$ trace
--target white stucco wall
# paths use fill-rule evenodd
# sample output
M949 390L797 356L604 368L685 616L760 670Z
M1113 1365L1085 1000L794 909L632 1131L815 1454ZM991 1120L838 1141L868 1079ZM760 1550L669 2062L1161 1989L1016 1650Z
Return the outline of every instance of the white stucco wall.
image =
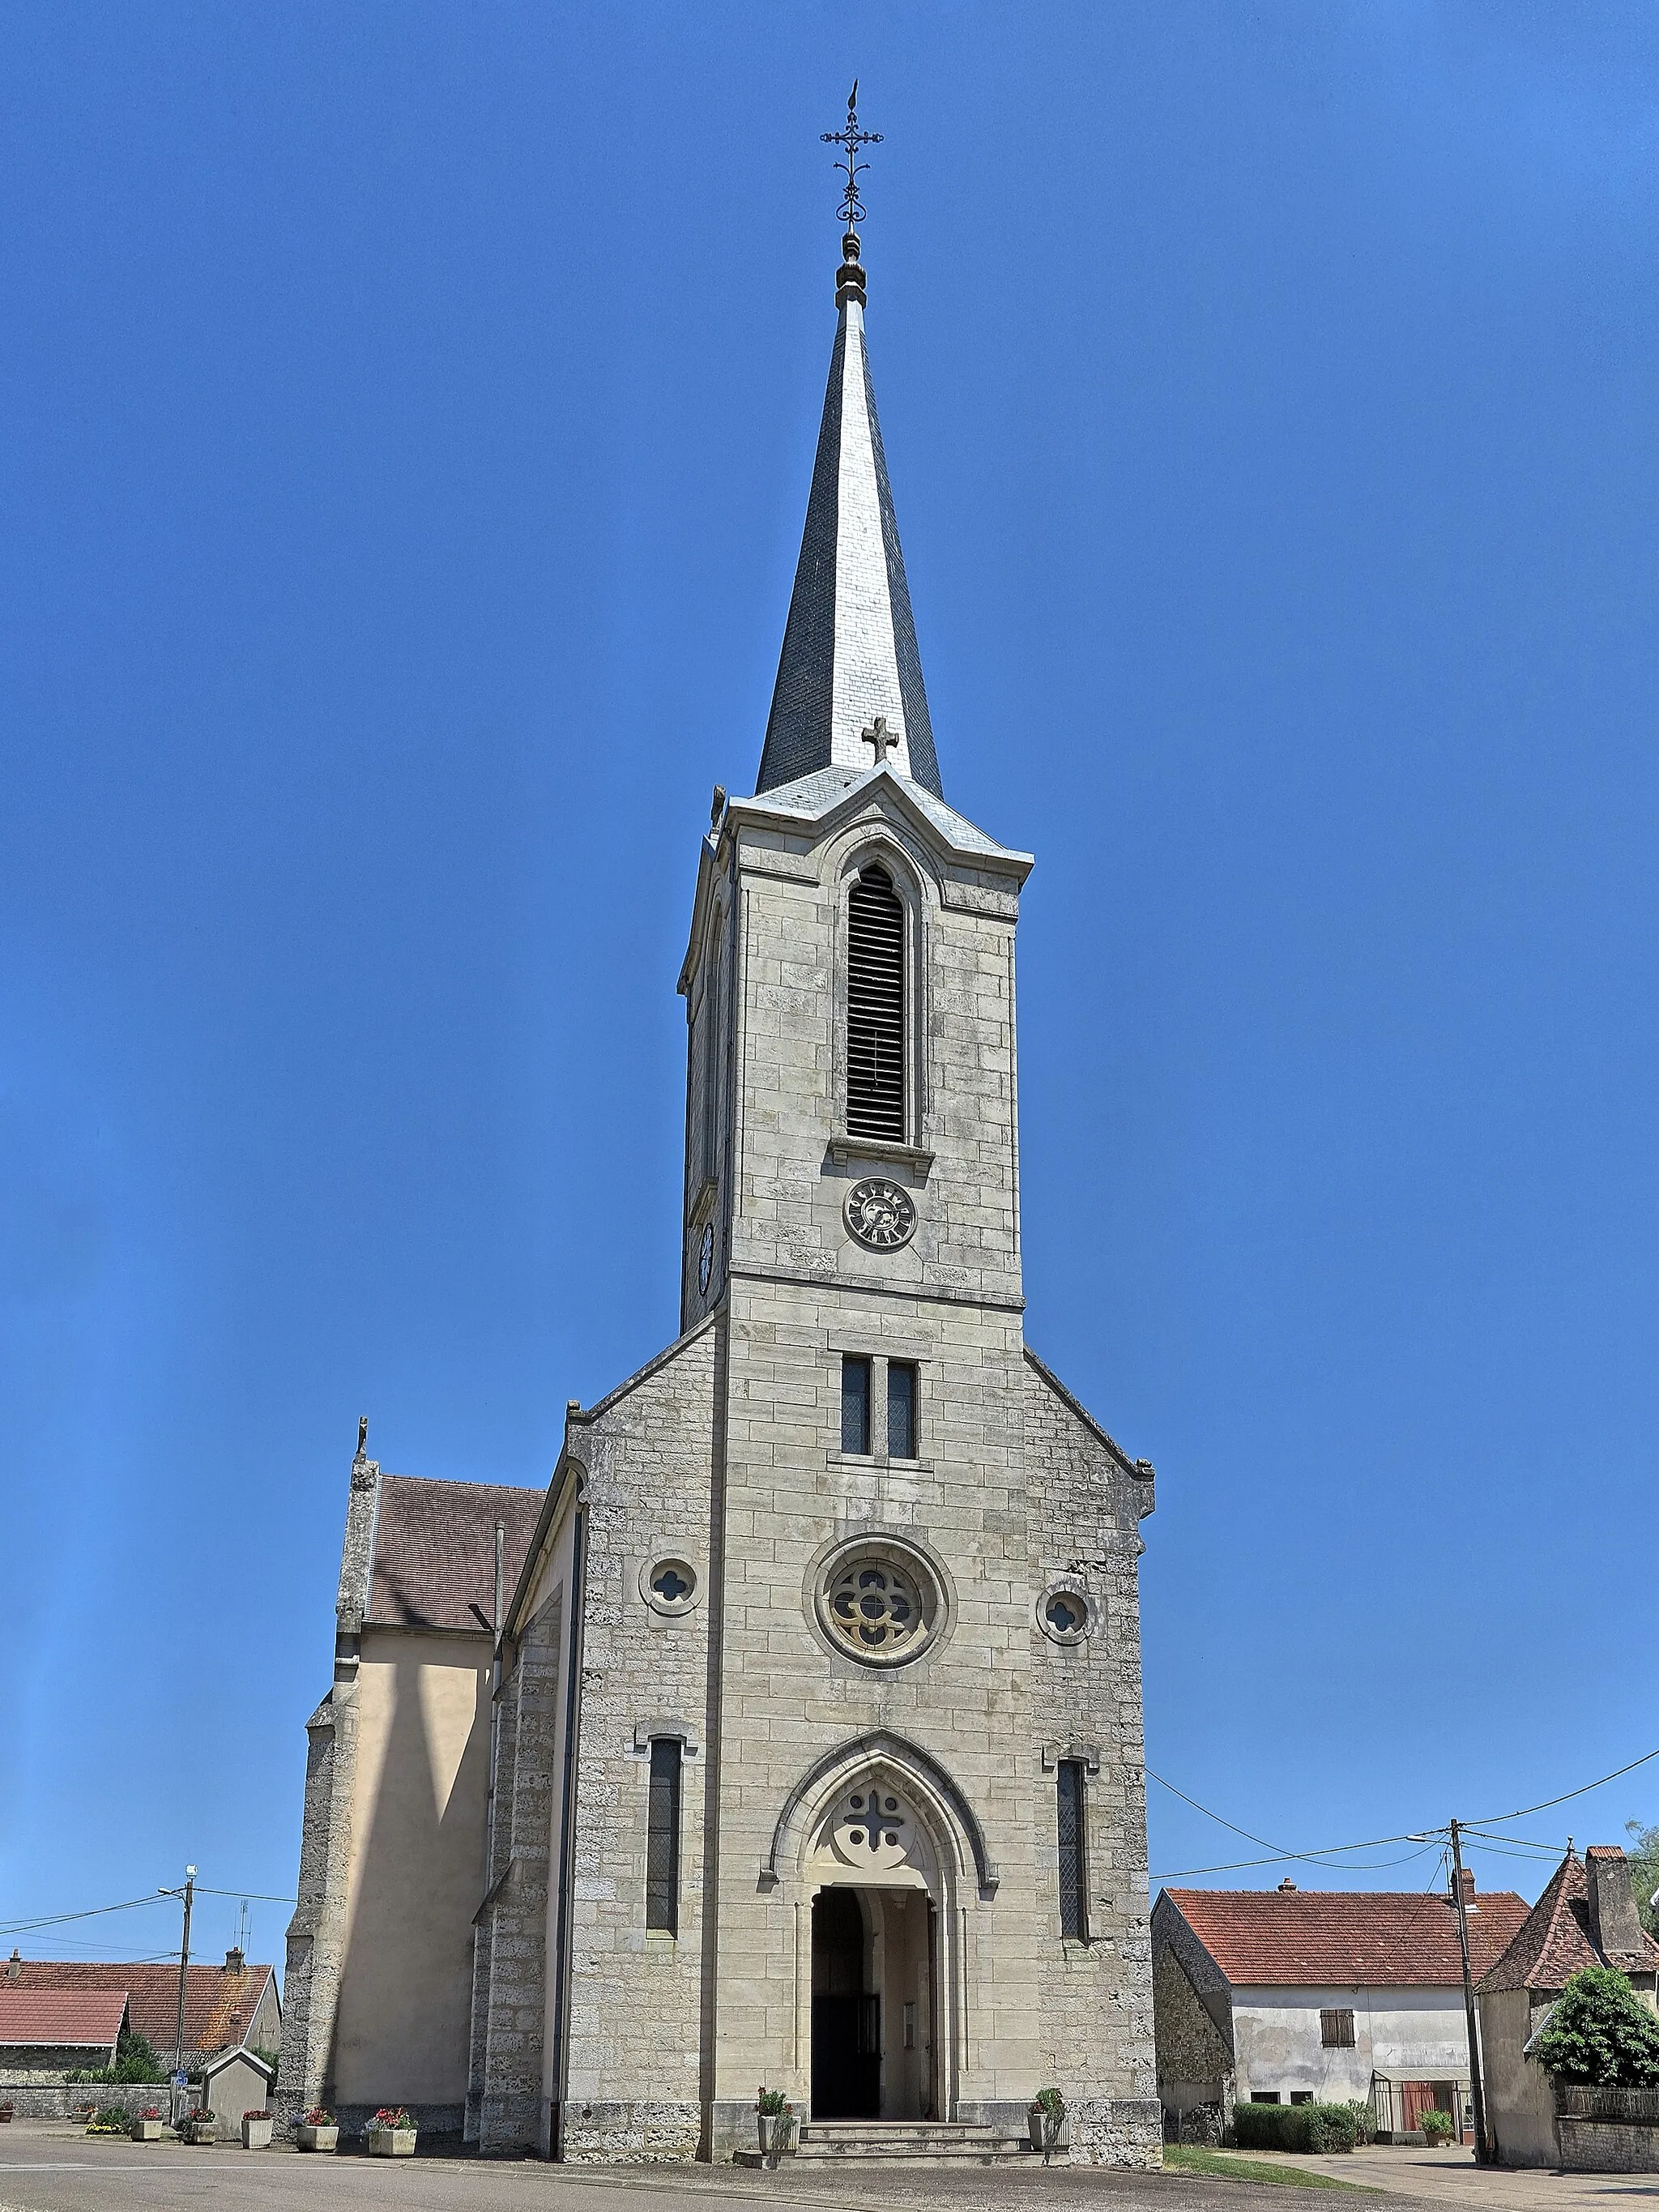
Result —
M1239 2098L1246 2100L1255 2092L1310 2092L1324 2101L1370 2098L1374 2070L1431 2081L1466 2077L1468 2065L1466 2022L1461 1988L1237 1988L1232 1994ZM1324 2008L1352 2009L1355 2016L1355 2045L1351 2050L1322 2045L1320 2013Z

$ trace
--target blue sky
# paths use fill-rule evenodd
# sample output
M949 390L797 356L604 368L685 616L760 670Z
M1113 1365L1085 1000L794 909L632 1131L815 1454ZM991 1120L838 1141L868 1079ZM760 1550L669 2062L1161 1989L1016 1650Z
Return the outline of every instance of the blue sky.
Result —
M710 785L753 787L832 332L836 186L823 146L857 70L869 128L870 345L948 798L1037 857L1020 928L1029 1338L1160 1482L1143 1569L1149 1758L1179 1788L1276 1844L1321 1846L1534 1803L1650 1750L1656 1374L1655 581L1659 558L1659 24L1647 5L1155 5L87 6L0 9L0 1409L7 1599L0 1625L0 1917L115 1902L198 1867L216 1888L292 1892L306 1717L327 1686L339 1534L358 1413L386 1467L425 1476L544 1480L569 1396L591 1401L674 1334L684 1016L673 990ZM1659 1812L1659 1764L1520 1830L1601 1841ZM1153 1875L1250 1856L1250 1846L1154 1789ZM162 1949L170 1908L25 1939L26 1950ZM1487 1854L1479 1878L1536 1892L1544 1862ZM281 1905L252 1907L255 1950L280 1959ZM229 1942L236 1898L204 1902L204 1948ZM1428 1883L1433 1850L1370 1880Z

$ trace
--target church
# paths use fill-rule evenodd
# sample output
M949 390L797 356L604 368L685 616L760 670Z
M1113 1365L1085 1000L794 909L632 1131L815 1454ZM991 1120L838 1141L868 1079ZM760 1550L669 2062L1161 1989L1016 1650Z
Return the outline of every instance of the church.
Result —
M1155 1485L1025 1342L1014 1006L1016 926L1031 862L945 801L865 345L866 284L851 170L834 343L799 562L753 797L716 793L700 846L684 967L687 1060L679 1334L596 1405L568 1405L559 1459L544 1491L383 1474L361 1433L350 1473L331 1688L310 1721L297 1907L289 1934L280 2108L329 2106L349 2131L388 2104L485 2152L589 2161L726 2160L756 2151L758 2087L782 2091L797 2118L798 2155L1016 2156L1039 2089L1063 2092L1074 2162L1158 2164L1137 1568Z

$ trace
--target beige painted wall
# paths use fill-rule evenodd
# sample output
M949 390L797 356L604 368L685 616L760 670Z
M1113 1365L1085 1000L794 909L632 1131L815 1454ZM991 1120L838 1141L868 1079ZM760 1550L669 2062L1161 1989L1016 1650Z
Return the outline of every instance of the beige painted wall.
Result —
M483 1895L488 1784L490 1644L488 1636L366 1626L362 1635L358 1680L360 1728L342 1989L332 2075L341 2104L462 2103L465 2098L474 1915Z

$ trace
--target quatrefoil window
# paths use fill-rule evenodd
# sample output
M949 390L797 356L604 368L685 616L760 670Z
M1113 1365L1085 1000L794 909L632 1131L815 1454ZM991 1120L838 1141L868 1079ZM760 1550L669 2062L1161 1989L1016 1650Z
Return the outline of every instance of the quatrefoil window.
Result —
M696 1604L701 1591L697 1570L681 1556L659 1557L644 1570L641 1577L641 1594L653 1611L670 1619L683 1616Z
M1095 1603L1078 1581L1070 1577L1050 1583L1037 1598L1035 1609L1036 1625L1049 1640L1063 1646L1075 1646L1085 1641L1094 1631L1097 1618Z

